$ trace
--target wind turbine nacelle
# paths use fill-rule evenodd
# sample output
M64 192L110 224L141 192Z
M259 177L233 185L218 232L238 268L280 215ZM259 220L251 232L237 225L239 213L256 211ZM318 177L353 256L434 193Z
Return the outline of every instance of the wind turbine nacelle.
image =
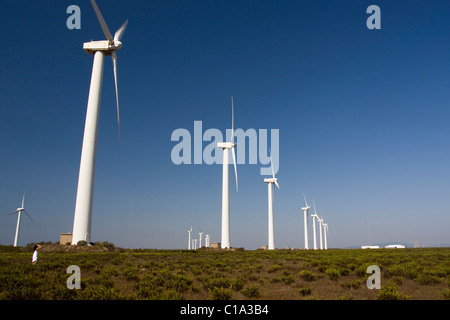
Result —
M104 51L105 55L111 55L112 51L114 51L118 50L122 48L122 44L119 40L114 40L114 42L112 45L108 40L105 40L101 41L95 41L87 42L83 44L83 49L89 54L95 54L95 52L100 51Z
M278 179L274 178L276 179L272 178L265 178L264 181L266 183L276 183L274 182Z
M24 210L23 206L22 208L17 208L16 212L17 211L24 211Z
M219 142L217 145L218 148L228 149L232 149L233 147L237 146L237 144L230 142Z

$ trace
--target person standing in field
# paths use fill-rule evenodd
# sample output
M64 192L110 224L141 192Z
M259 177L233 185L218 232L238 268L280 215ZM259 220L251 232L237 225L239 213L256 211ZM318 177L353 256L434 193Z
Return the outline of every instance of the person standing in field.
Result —
M32 260L32 264L36 264L38 259L38 251L41 247L41 246L37 244L34 246Z

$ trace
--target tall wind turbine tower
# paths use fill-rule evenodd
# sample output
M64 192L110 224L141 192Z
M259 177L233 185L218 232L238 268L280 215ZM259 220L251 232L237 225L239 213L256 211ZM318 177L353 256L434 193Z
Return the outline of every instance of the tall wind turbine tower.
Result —
M265 177L264 182L268 184L268 250L274 250L274 236L273 215L273 210L274 188L274 184L280 189L279 185L276 178L275 177L272 160L272 156L270 156L271 161L272 173L272 178L266 178Z
M238 183L236 161L234 148L237 146L234 142L234 110L233 97L231 97L232 109L232 121L231 142L218 142L218 148L223 148L223 155L222 196L222 219L221 242L221 248L230 248L230 230L229 226L230 220L229 195L229 177L228 150L231 149L235 172L236 184L236 189L238 192Z
M305 202L306 207L302 207L302 209L304 213L304 231L305 249L307 250L309 249L308 240L308 233L307 222L307 218L308 212L311 206L307 204L307 201L304 193L303 195Z
M205 246L208 248L210 245L210 235L208 234L206 234L205 239Z
M317 218L319 218L316 211L316 208L314 198L313 200L314 212L315 213L310 216L313 217L313 242L314 250L317 250L316 231L316 229L315 220Z
M31 216L24 208L24 203L25 193L23 196L22 203L21 207L16 209L17 210L7 215L12 215L16 213L18 214L15 236L14 241L14 247L17 247L20 227L21 213L24 212L25 212L28 217L29 217L32 222L33 220Z
M319 229L320 245L320 249L323 249L322 230L322 226L323 220L322 218L318 218L319 225Z
M77 244L79 240L84 240L90 243L94 184L96 154L98 130L98 122L102 87L104 60L105 55L110 55L112 58L115 84L118 122L119 130L119 142L120 140L120 123L117 78L117 58L116 51L122 48L122 44L120 40L127 26L128 20L118 29L113 38L97 5L95 0L90 0L99 21L102 29L107 39L103 41L92 41L83 44L83 49L89 54L93 54L94 58L88 102L81 157L79 175L77 194L75 209L73 231L72 244Z

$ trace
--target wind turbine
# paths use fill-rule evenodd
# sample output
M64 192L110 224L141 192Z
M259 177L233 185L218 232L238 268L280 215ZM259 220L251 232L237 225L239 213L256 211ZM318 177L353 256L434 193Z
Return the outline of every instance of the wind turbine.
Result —
M193 239L193 242L194 250L197 249L197 245L196 247L197 243L197 239Z
M199 248L201 248L202 238L203 232L200 231L199 234Z
M208 234L206 234L205 239L205 246L208 247L210 246L210 235Z
M307 204L307 201L304 193L303 195L305 202L306 207L302 207L302 209L304 212L304 231L305 245L305 249L307 250L309 249L308 242L308 238L307 221L307 215L309 210L311 206Z
M313 240L314 250L317 250L316 231L315 220L317 218L319 218L316 211L316 208L314 198L313 200L314 210L314 214L311 215L312 218L313 216Z
M24 208L24 202L25 194L23 195L22 204L20 208L17 208L17 210L7 215L11 215L17 213L18 213L18 215L16 229L14 243L14 247L17 247L18 241L19 232L20 226L21 213L24 212L25 212L32 222L33 220L31 216Z
M189 235L188 240L188 250L191 250L191 239L192 225L191 228L187 230Z
M236 184L236 189L238 192L238 183L236 161L234 148L237 146L234 142L234 110L233 97L231 97L232 109L232 121L231 142L219 142L217 146L223 149L223 155L222 196L222 217L221 244L221 248L230 248L230 230L229 225L230 219L229 196L229 177L228 150L231 149L235 172Z
M324 231L324 249L327 250L327 241L328 227L328 223L323 223Z
M279 185L276 178L275 177L272 160L272 156L270 156L271 162L272 174L272 178L266 178L265 177L264 182L268 184L268 250L274 250L274 237L273 216L273 208L274 188L274 184L280 189Z
M77 195L75 209L73 231L72 244L77 244L78 241L84 240L90 243L94 183L96 153L98 130L98 124L102 86L104 61L105 55L111 55L113 64L116 95L117 112L119 132L119 143L120 141L120 122L117 77L117 58L116 51L122 48L121 40L128 22L128 20L118 29L113 38L97 5L95 0L90 0L99 21L102 29L107 39L102 41L92 41L83 44L83 48L87 54L94 54L94 58L87 109L83 141L80 165Z
M319 229L320 243L320 249L323 249L322 232L322 226L323 220L322 218L318 218L319 225Z

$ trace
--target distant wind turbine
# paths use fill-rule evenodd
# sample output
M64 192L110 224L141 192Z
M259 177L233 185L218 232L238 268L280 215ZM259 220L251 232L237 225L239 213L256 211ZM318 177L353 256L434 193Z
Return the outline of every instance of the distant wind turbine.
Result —
M316 208L314 198L313 200L314 212L315 213L310 216L313 217L313 242L314 250L317 250L316 230L315 219L318 218L319 218L316 211Z
M322 230L322 226L323 220L322 218L318 218L319 225L319 229L320 245L320 249L323 249Z
M274 250L274 235L273 214L273 210L274 188L274 184L280 189L279 185L276 178L275 177L272 160L272 156L270 154L272 173L272 178L266 178L265 177L264 182L268 184L268 250Z
M200 231L199 234L199 248L203 247L202 246L202 238L203 232Z
M324 249L327 250L327 241L328 227L328 223L323 223L324 231Z
M197 249L197 239L193 239L193 246L194 248L193 247L194 250Z
M31 216L24 208L24 202L25 194L23 195L22 204L20 208L17 208L17 210L7 215L12 215L17 213L18 215L16 227L15 237L14 242L14 247L17 247L19 234L20 225L21 213L24 212L25 212L28 217L29 217L32 222L33 220Z
M118 29L113 38L101 13L95 1L96 0L90 0L99 21L102 29L107 39L103 41L92 41L83 44L83 49L89 54L93 54L94 58L88 102L80 165L77 194L76 200L73 229L72 244L77 244L79 240L84 240L90 243L93 199L95 168L96 151L97 147L98 125L103 75L104 59L105 55L111 55L113 64L116 95L117 112L119 132L119 142L120 140L120 122L117 77L117 58L116 51L122 48L121 37L123 36L128 20Z
M223 149L223 159L222 192L222 221L221 248L230 248L230 230L229 226L230 222L229 193L229 177L228 150L231 149L235 172L236 184L236 189L238 192L238 182L236 162L234 147L235 149L236 145L234 142L234 110L233 97L231 97L232 109L232 119L231 142L219 142L217 146Z
M210 235L208 234L206 234L205 239L205 246L208 248L210 245Z
M308 240L308 233L307 222L307 218L308 212L311 206L307 204L307 202L305 194L303 194L303 195L305 202L306 207L302 207L302 209L304 212L304 231L305 249L307 250L309 249Z
M190 229L186 230L188 231L188 250L191 250L191 237L192 227L191 225Z

